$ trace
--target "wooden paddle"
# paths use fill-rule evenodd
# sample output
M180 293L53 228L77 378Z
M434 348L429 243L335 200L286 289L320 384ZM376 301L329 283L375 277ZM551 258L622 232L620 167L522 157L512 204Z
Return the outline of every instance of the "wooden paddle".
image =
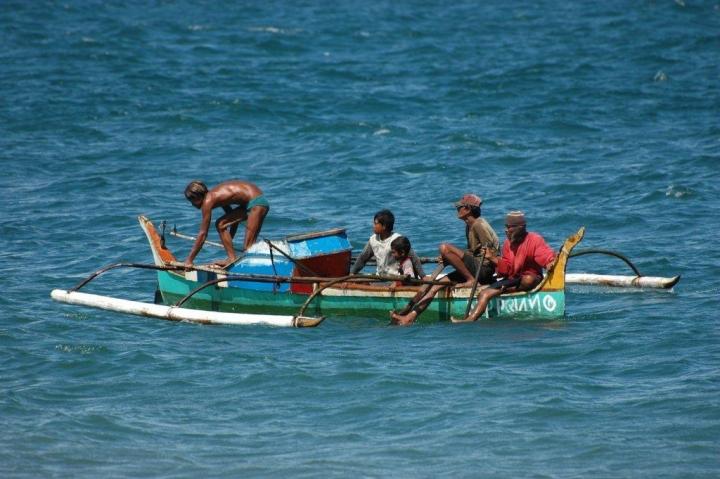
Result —
M464 318L467 318L470 312L472 301L474 297L476 291L484 260L486 251L485 247L482 250L482 254L480 258L479 266L477 268L471 290L468 300L465 313Z
M408 314L417 304L425 295L434 284L429 284L415 295L402 311L401 311L396 314L404 315ZM434 281L444 268L445 266L441 260L435 270L431 273L430 281Z

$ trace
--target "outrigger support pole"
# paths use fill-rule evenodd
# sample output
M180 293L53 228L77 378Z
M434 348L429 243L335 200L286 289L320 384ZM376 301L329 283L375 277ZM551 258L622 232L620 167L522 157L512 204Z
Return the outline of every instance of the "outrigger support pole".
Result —
M569 256L570 258L590 254L603 254L616 257L624 261L633 271L638 277L643 276L637 268L627 257L620 253L612 251L599 249L583 249L572 252Z
M165 271L176 271L183 268L175 266L160 266L152 264L134 263L115 263L102 268L93 273L74 287L68 290L70 292L78 291L88 283L100 275L110 270L123 267L158 270Z
M311 294L302 306L298 312L296 316L299 317L305 316L304 315L305 310L314 298L318 296L321 292L329 287L341 282L346 281L353 278L356 275L350 275L338 278L334 280L329 282L318 288Z

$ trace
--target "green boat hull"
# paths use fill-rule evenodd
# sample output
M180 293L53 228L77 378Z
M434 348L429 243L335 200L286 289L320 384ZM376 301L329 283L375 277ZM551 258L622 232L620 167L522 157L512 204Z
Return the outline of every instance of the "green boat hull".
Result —
M183 307L205 310L227 312L296 315L307 299L308 295L289 292L258 291L242 288L213 285L199 291L184 303ZM334 289L325 291L313 299L304 312L304 316L322 316L329 317L344 316L367 317L388 320L390 310L401 310L407 305L412 293L405 292L344 290ZM564 290L558 290L504 295L492 300L483 317L487 319L562 319L565 313L565 299ZM467 291L464 296L445 297L440 293L418 320L424 323L449 320L451 316L464 318L467 305ZM171 305L182 299L202 283L189 280L176 273L162 271L157 273L159 290L163 304Z

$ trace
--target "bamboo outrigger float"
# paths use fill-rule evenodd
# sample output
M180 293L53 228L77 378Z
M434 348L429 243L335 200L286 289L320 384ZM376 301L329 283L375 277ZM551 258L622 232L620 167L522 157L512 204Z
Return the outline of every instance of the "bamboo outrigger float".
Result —
M70 290L55 290L50 294L55 301L169 320L214 324L264 324L276 326L315 327L327 316L359 316L389 319L389 311L402 309L422 287L438 281L410 280L396 287L394 280L401 278L370 275L349 275L351 247L343 229L289 236L281 240L256 243L240 260L227 269L211 266L196 266L188 272L165 244L165 239L147 217L139 216L139 222L148 239L154 261L153 265L120 263L101 269ZM540 285L531 291L501 295L491 302L482 318L506 318L561 319L565 314L566 266L574 248L583 238L585 228L581 228L564 242L556 261ZM134 267L156 270L158 287L154 304L83 293L77 291L98 276L116 267ZM465 316L469 302L474 301L469 289L450 286L441 291L421 317L419 322L429 322ZM585 275L575 277L576 282L586 284L633 283L629 280L599 275ZM677 281L677 278L652 278L656 279ZM642 286L643 282L635 280L633 286Z
M306 318L301 316L261 315L255 314L225 313L184 308L139 302L104 296L84 293L76 291L53 290L50 295L54 300L71 304L93 307L107 310L174 321L184 321L205 324L216 324L247 325L262 324L274 326L299 327L314 327L321 323L324 318Z

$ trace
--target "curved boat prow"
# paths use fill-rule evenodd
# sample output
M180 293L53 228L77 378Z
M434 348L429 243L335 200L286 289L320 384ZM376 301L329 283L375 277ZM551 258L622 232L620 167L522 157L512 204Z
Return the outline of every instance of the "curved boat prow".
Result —
M562 246L554 264L547 273L544 279L533 291L559 291L565 289L565 277L567 262L570 254L575 247L584 238L585 228L583 225L577 232L566 239Z
M177 260L173 253L164 246L163 242L152 221L143 215L137 216L140 224L148 239L153 256L154 261L157 266L166 266L170 265Z

